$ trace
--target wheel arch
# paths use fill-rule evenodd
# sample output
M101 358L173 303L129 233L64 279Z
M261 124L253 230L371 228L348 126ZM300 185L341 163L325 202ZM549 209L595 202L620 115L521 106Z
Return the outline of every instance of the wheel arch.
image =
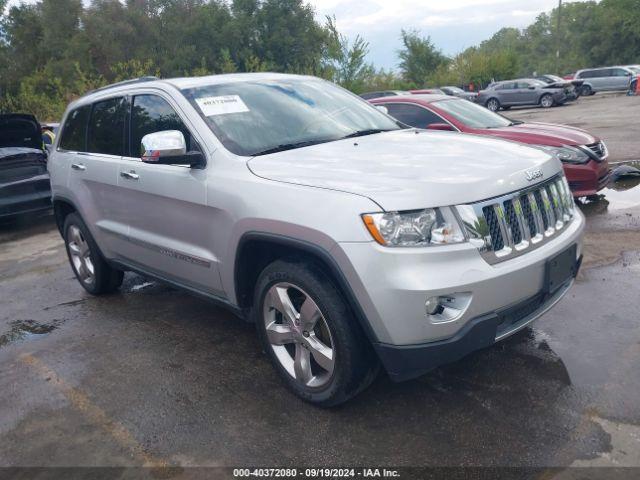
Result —
M339 265L330 253L324 248L304 240L277 234L262 232L247 232L240 239L237 246L233 271L234 275L234 286L237 305L247 313L253 306L253 295L256 283L260 274L268 264L278 259L287 258L300 259L310 261L322 270L334 283L341 293L358 322L371 342L377 342L378 340L360 304Z
M63 229L66 217L70 214L78 211L78 210L71 200L64 197L54 196L53 200L53 204L54 216L57 227L60 233L63 234Z

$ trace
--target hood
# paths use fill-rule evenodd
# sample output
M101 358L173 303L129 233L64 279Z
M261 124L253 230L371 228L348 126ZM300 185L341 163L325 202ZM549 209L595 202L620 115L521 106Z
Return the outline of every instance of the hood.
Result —
M541 169L544 180L560 172L562 167L559 161L545 152L516 143L478 136L449 132L423 131L411 129L390 132L321 144L253 158L249 160L248 167L255 175L272 180L348 192L368 197L386 210L404 210L469 203L487 199L530 186L526 172L533 169Z
M0 148L7 147L24 147L36 149L42 149L43 147L41 128L39 124L33 115L25 114L6 114L0 116Z
M564 125L531 122L505 127L486 130L485 133L505 139L511 140L534 145L561 146L567 145L571 146L592 144L598 142L598 138L583 130L577 128Z

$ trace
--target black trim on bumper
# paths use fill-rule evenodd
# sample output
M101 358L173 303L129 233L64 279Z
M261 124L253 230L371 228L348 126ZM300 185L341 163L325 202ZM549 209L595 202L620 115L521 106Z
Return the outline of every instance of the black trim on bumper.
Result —
M454 336L448 339L425 344L401 346L375 343L374 347L380 359L392 380L400 382L420 376L440 366L457 361L473 352L490 346L497 342L496 338L507 332L514 332L521 328L520 324L528 324L530 320L525 320L539 311L549 307L546 305L559 295L558 300L562 297L577 274L582 262L582 255L576 261L573 271L573 277L566 283L552 293L541 292L536 295L514 305L473 319Z

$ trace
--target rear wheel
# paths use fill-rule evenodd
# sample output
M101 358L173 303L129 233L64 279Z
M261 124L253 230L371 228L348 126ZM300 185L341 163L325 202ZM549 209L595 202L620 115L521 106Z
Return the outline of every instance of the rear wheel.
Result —
M540 101L540 105L544 108L548 108L552 107L555 103L555 102L552 95L550 94L546 94L541 97Z
M290 390L305 400L321 406L333 406L346 401L370 384L377 372L377 362L371 348L341 295L326 275L312 263L278 260L267 267L261 274L257 283L254 300L257 330L262 344L273 365Z
M113 292L119 288L123 280L123 272L110 267L103 258L95 242L85 224L77 213L72 213L66 217L63 228L65 244L69 260L75 275L81 285L90 293L96 295Z
M500 108L500 102L495 98L490 98L486 103L486 108L487 108L491 111L495 112L499 110Z

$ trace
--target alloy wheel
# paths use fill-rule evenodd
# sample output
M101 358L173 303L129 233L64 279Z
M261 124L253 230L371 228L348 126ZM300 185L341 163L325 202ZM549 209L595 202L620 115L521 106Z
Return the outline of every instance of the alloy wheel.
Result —
M299 287L282 281L270 287L265 297L263 305L263 316L268 341L280 364L297 382L306 387L316 388L325 386L331 379L335 366L336 348L326 320L315 301Z
M68 232L68 238L67 243L71 258L71 261L76 272L81 281L87 284L93 283L95 274L94 267L91 257L90 247L86 239L79 228L75 225L70 225Z
M543 96L542 100L541 98L541 103L544 108L548 108L552 106L553 105L553 101L552 97L547 95L548 96Z
M496 111L499 109L499 104L497 100L495 99L490 99L488 103L487 104L487 108L490 110L495 112Z

